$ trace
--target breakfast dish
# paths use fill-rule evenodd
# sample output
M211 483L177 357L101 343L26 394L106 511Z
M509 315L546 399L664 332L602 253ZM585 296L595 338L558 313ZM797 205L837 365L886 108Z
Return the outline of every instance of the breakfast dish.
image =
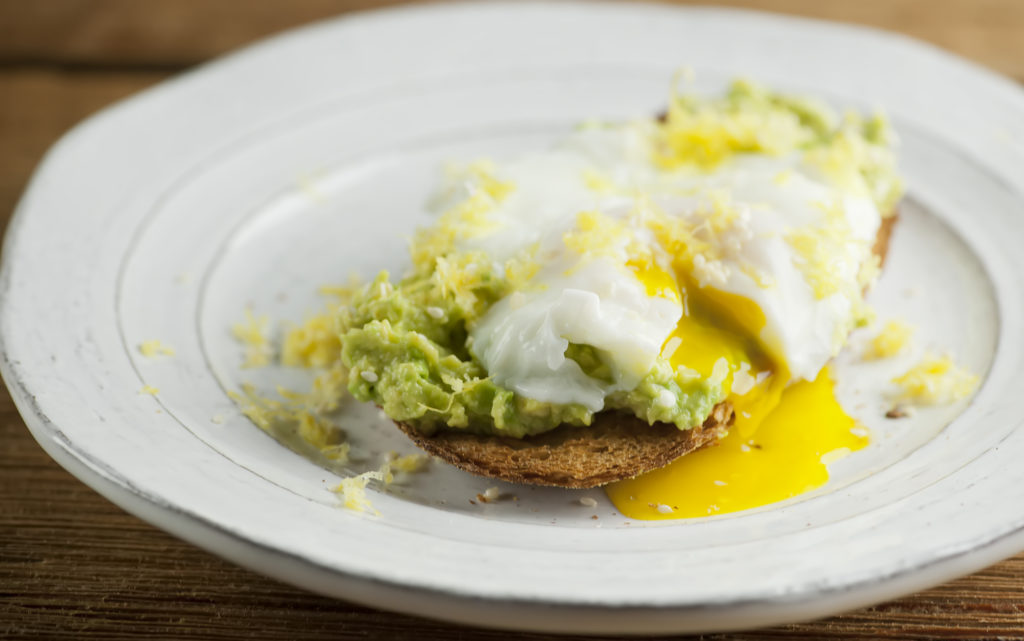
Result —
M822 458L841 448L858 449L868 441L834 401L798 409L786 392L792 384L819 385L828 402L832 385L822 368L838 353L853 328L868 323L872 313L863 299L884 257L902 189L888 125L882 116L838 115L822 103L781 94L740 79L718 98L676 92L662 117L617 123L586 122L551 148L502 162L482 160L449 167L433 204L437 222L418 231L409 245L413 268L396 282L384 271L314 326L335 331L312 339L311 323L285 338L284 362L305 362L302 355L332 353L325 364L342 372L355 399L378 405L419 447L467 471L517 482L580 488L634 478L736 432L750 450L759 425L775 411L790 412L791 432L833 433L804 455L816 471ZM659 515L676 513L679 502L641 499ZM812 487L795 470L796 485L775 499ZM721 511L729 497L708 502L707 514ZM778 444L803 465L784 437Z
M746 12L631 4L469 3L410 8L328 22L274 39L184 75L104 112L76 129L43 162L7 231L0 272L0 371L36 439L61 465L125 509L220 556L292 584L372 606L484 626L602 634L708 632L806 620L892 598L971 572L1024 549L1024 492L1016 472L1024 452L1021 403L1024 236L1021 131L1024 97L1019 87L929 47L869 30ZM389 270L395 290L409 268L409 234L436 225L441 210L425 210L445 161L490 158L497 177L509 163L559 147L584 117L623 125L666 108L666 87L680 62L695 68L697 81L682 92L715 100L743 73L787 94L817 96L840 111L885 109L899 134L899 171L907 183L884 268L869 292L878 323L855 331L825 370L834 386L801 381L786 387L816 403L822 390L869 433L869 445L827 465L828 482L792 498L671 522L643 502L634 518L609 497L631 480L592 489L567 490L484 478L432 459L414 472L419 450L372 402L344 398L349 374L283 364L282 321L302 323L325 305L315 287ZM307 392L316 378L338 403L330 417L333 431L321 431L320 412L297 416L309 439L328 435L315 462L286 448L253 425L228 394L248 390L297 410L277 389ZM722 451L751 457L727 437L639 479L697 473ZM942 401L966 379L933 386L934 374L955 372L945 356L979 378L974 394L950 405ZM362 483L375 510L345 509L336 487ZM766 421L756 431L759 445L791 440ZM664 495L656 500L678 518L690 508ZM873 344L893 318L914 328L910 336L895 329Z

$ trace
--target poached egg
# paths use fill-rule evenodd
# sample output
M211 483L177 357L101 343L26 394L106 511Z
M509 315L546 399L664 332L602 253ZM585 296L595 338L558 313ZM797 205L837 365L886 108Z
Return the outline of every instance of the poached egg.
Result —
M633 389L660 357L673 366L719 384L736 411L736 425L718 446L688 455L665 468L609 487L608 495L623 514L632 518L683 518L745 509L788 498L827 481L826 463L867 443L866 433L836 403L826 366L866 311L861 293L878 269L871 250L883 216L867 190L844 185L803 153L738 153L710 167L666 167L658 161L650 123L581 128L553 148L500 163L481 162L452 172L437 206L457 221L456 247L488 258L494 270L516 284L513 292L495 303L469 329L469 348L495 382L527 398L558 404L576 403L599 412L610 394ZM602 361L602 376L589 375L567 352L572 344L590 346ZM654 401L670 406L678 400L666 391Z

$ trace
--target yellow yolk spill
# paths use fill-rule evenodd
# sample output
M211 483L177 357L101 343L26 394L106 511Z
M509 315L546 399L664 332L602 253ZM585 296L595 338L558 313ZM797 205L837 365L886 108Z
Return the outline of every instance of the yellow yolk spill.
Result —
M766 415L752 438L734 429L716 445L690 454L658 470L607 486L607 494L619 511L629 518L651 520L689 518L740 511L784 500L824 485L829 477L826 464L867 445L869 438L843 410L834 397L832 379L826 367L813 382L801 381L785 389L777 406Z
M731 390L729 396L736 413L736 421L733 429L749 436L755 432L760 422L778 403L782 392L789 380L789 373L774 366L758 345L756 339L766 322L763 312L755 303L744 297L710 288L700 289L692 283L684 289L686 302L684 313L672 335L668 338L663 354L670 359L674 367L685 366L695 370L705 377L710 377L717 360L726 358L730 373L725 382L725 390Z
M711 289L700 290L693 284L680 290L672 277L655 265L630 265L650 294L684 301L684 314L661 352L675 367L686 366L707 377L722 357L728 362L730 373L724 384L736 413L736 423L718 444L690 454L661 469L607 486L606 493L620 512L628 518L658 520L697 517L749 509L784 500L824 485L829 479L827 464L868 444L864 429L845 413L834 396L833 383L828 367L813 381L801 381L787 387L790 373L773 365L752 337L758 336L765 323L763 312L749 299Z

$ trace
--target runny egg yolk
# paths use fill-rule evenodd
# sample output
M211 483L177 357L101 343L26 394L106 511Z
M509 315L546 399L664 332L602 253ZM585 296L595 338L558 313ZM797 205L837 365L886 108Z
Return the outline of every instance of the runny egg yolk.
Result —
M658 470L609 485L605 491L618 510L628 518L651 520L688 518L735 512L784 500L824 485L829 479L827 464L868 444L867 431L847 415L836 400L828 367L813 381L800 381L790 386L788 372L772 363L760 350L754 338L764 324L764 317L757 305L737 295L685 286L680 290L668 274L657 268L632 268L651 295L673 296L683 302L684 313L672 335L667 339L662 353L676 366L685 365L709 377L719 359L725 358L731 371L725 382L737 419L727 435L715 445L690 454Z

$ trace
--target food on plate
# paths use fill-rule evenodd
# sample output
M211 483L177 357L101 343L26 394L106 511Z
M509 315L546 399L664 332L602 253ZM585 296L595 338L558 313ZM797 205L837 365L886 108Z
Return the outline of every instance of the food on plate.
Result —
M153 358L160 356L173 356L175 353L174 349L169 346L164 344L159 339L149 339L141 342L138 346L138 350L144 357Z
M269 335L269 317L253 315L253 311L246 309L246 321L235 325L231 328L233 336L246 347L244 367L263 367L269 365L271 361L272 347Z
M893 357L905 351L909 346L914 330L913 326L898 320L889 320L870 342L864 356L867 360L874 360Z
M964 398L973 393L978 384L978 376L956 365L948 354L940 356L928 352L921 360L907 371L892 381L898 385L900 390L897 400L914 405L931 405L951 403Z
M379 468L351 477L346 478L337 486L333 490L339 497L345 508L360 512L377 512L365 492L367 486L372 480L386 486L394 482L396 473L414 473L420 471L426 462L426 456L421 454L398 456L395 452L390 452L386 460Z
M634 477L715 442L752 450L769 414L784 416L779 443L794 443L792 424L816 414L829 426L801 426L825 437L827 452L861 447L867 439L836 404L826 366L844 345L850 331L871 318L863 294L877 276L902 192L888 127L883 117L837 116L825 107L738 80L721 98L674 94L663 117L616 123L586 123L551 148L501 162L479 161L449 170L435 203L440 217L411 240L412 269L398 280L385 272L357 291L338 313L340 361L353 397L377 404L422 448L472 472L514 481L585 488ZM658 515L679 514L673 502L638 501ZM626 498L637 500L639 477ZM677 461L681 470L697 453Z

